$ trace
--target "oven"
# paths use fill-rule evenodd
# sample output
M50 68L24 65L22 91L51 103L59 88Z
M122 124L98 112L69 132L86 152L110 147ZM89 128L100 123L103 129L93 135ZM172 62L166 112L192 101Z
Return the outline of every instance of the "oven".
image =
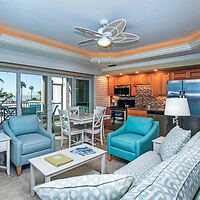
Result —
M117 130L119 128L125 123L127 115L126 108L113 107L113 109L111 106L110 111L110 117L111 115L110 122L110 129L113 130Z

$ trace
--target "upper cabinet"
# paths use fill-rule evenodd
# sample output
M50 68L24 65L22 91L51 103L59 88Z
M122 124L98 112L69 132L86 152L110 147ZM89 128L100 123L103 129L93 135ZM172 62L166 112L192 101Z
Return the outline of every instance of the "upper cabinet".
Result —
M135 75L132 75L131 78L131 85L146 85L150 84L150 78L149 74L139 74Z
M152 96L156 97L159 96L167 96L167 82L169 79L169 73L165 73L160 72L153 74L152 75Z
M121 85L130 85L130 76L126 75L122 75L124 76L119 76L115 77L115 84L116 86Z
M193 68L191 69L186 69L173 71L171 74L171 80L178 80L193 79L200 79L200 68Z
M109 96L113 96L114 95L115 81L115 77L109 77Z

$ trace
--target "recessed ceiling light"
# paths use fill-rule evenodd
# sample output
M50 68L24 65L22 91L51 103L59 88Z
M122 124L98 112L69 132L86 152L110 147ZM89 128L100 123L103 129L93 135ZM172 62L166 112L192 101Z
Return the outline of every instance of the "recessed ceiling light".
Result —
M135 73L139 73L137 70Z
M154 69L155 72L159 70L155 69Z
M123 75L123 73L119 73L119 75Z

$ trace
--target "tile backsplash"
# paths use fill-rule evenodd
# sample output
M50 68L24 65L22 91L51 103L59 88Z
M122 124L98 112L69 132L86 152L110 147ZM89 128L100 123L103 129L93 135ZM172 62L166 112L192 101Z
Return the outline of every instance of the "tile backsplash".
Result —
M136 92L135 100L135 104L136 108L139 108L146 107L146 105L150 105L152 109L153 108L159 108L164 107L166 99L166 97L154 97L150 94L152 93L151 89L151 86L149 85L137 85Z

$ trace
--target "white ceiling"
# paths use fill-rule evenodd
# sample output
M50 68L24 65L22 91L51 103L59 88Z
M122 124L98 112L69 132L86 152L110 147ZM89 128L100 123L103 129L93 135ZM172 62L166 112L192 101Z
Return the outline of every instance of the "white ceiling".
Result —
M86 38L83 35L78 33L74 30L74 26L79 26L96 30L100 27L98 24L100 20L105 18L110 21L122 18L127 19L127 25L126 32L134 33L140 36L140 41L132 44L119 46L113 46L108 50L102 50L95 44L82 47L83 48L92 51L107 51L116 52L170 40L186 36L196 31L200 28L200 0L142 0L109 0L75 0L73 1L65 0L0 0L0 23L13 28L63 42L72 45Z

